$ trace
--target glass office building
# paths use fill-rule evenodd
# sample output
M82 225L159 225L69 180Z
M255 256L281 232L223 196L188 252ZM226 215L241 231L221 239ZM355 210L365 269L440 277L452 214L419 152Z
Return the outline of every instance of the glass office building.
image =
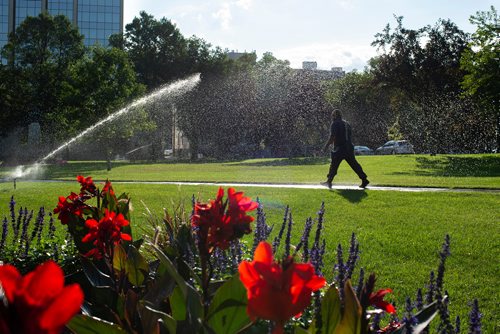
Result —
M84 36L84 41L85 45L90 46L97 43L104 46L108 46L108 39L111 34L123 32L123 4L124 0L0 0L0 49L7 43L9 33L14 31L22 22L27 16L37 16L42 12L47 12L52 15L65 15L72 23L76 25Z
M0 48L4 46L7 43L9 30L9 0L0 0Z

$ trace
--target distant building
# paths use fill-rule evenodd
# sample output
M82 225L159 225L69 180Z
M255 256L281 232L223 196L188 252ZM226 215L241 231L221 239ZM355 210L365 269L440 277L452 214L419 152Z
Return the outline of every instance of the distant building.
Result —
M325 70L321 70L317 69L317 61L303 61L302 65L302 69L296 70L301 74L307 76L312 76L320 80L331 80L340 78L345 76L345 71L340 67L332 67L331 71Z
M27 16L38 16L41 12L46 12L52 15L64 15L74 24L78 27L80 32L84 35L84 44L90 46L98 43L103 46L109 46L108 39L110 35L123 32L123 12L124 0L0 0L0 49L8 42L8 34L15 31L15 30Z
M303 61L302 65L302 69L307 70L317 70L317 62L315 61Z

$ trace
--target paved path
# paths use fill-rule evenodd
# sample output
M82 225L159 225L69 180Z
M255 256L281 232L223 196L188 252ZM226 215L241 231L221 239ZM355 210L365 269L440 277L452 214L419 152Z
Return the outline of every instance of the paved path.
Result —
M319 184L298 184L254 183L242 183L220 182L193 182L171 181L131 181L113 181L113 183L153 184L178 185L203 186L241 187L252 187L275 188L304 189L317 189L328 190L327 188ZM365 190L376 191L389 191L412 192L471 192L496 193L500 194L500 189L468 188L452 188L430 187L413 187L391 186L373 186L369 185ZM365 191L356 185L350 185L334 184L331 190L350 190ZM25 181L30 182L76 182L72 180L17 180L17 182L21 182ZM7 182L12 182L12 180L0 179L0 183Z

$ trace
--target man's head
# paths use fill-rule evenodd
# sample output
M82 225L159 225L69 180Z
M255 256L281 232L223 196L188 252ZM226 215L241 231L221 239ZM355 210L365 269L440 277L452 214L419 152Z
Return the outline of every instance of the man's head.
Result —
M341 119L342 119L342 115L339 109L334 109L332 112L332 117L334 120Z

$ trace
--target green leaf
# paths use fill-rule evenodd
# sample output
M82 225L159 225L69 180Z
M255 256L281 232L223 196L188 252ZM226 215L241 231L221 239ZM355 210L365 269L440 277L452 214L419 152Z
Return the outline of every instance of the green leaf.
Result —
M430 304L426 305L423 309L414 315L417 319L419 323L415 326L412 326L411 334L418 334L422 332L426 328L439 312L438 306L438 302L435 301ZM402 327L393 333L396 334L404 334L408 332L405 327ZM444 299L447 299L446 295Z
M321 314L322 324L321 333L334 333L335 330L341 319L341 303L339 293L337 289L333 283L327 291L322 299L321 304ZM310 333L316 333L316 322L315 320L311 326Z
M127 255L124 249L120 244L116 244L114 247L113 256L113 267L116 272L121 272L122 270L126 272L127 268Z
M108 275L104 273L97 268L92 261L87 258L82 256L80 259L81 261L83 270L90 283L95 287L102 288L108 288L114 286L114 282L112 278Z
M141 320L143 327L143 333L156 333L150 330L157 327L157 325L163 326L167 329L168 333L177 333L177 321L167 314L163 312L157 310L151 307L147 303L139 302L138 309L141 315ZM158 322L161 318L162 323Z
M187 313L185 300L179 287L177 285L169 299L172 311L172 316L175 320L182 321L186 319L186 313Z
M247 295L246 290L241 281L238 274L236 274L222 285L216 292L211 304L210 304L207 317L208 325L213 329L215 333L221 334L219 333L227 334L236 333L251 324L251 321L246 312L247 302Z
M435 301L434 302L430 304L425 306L421 311L414 315L418 319L418 323L414 328L412 332L415 334L417 334L421 332L425 329L438 313L439 311L438 307L438 303L439 302ZM443 303L447 297L443 298Z
M70 330L75 333L82 334L99 334L103 333L110 334L126 334L127 332L122 329L117 325L103 320L98 318L85 315L77 315L65 326Z
M130 245L128 249L127 264L127 276L131 284L135 286L140 286L143 282L146 276L149 272L149 267L147 262L145 259L134 246Z
M187 313L187 317L186 321L189 326L189 330L193 330L201 326L201 319L203 319L203 309L202 300L200 294L189 284L185 281L179 273L169 258L155 245L151 245L155 250L159 259L163 265L165 265L167 271L176 282L181 292L185 302Z
M350 280L347 280L345 284L344 291L345 294L344 299L344 312L341 319L340 323L336 326L335 330L335 334L359 334L361 331L361 307L354 291L351 284Z

